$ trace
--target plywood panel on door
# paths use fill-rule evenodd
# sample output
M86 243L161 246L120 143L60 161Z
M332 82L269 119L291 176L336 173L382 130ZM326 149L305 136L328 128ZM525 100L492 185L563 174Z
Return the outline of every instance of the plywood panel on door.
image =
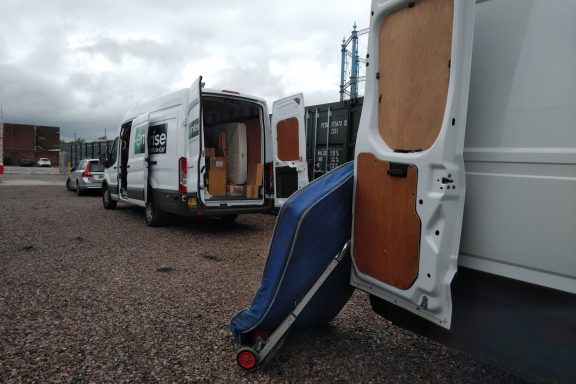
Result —
M288 118L277 123L277 155L279 160L284 161L296 161L300 160L299 147L299 124L297 118Z
M381 26L379 37L379 133L391 149L409 151L426 150L432 146L439 134L444 116L448 90L452 38L453 0L423 0L393 13L385 18Z
M357 159L357 176L355 197L353 258L359 271L378 280L401 289L408 289L418 276L421 223L416 211L417 168L413 165L393 165L389 162L380 160L368 153L360 153ZM391 167L400 167L398 171L390 171ZM406 176L399 175L404 167Z

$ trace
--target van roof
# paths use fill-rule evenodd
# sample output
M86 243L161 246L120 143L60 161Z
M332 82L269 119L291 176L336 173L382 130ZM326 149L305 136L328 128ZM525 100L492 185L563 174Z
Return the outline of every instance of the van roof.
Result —
M224 90L220 89L206 88L207 89L203 89L203 93L208 94L216 94L225 96L238 97L249 99L266 104L266 100L260 97L249 94L236 91ZM234 92L236 93L231 93Z
M146 102L128 111L124 116L122 122L123 123L151 110L158 110L171 107L177 105L182 104L187 102L189 91L188 87ZM239 93L230 93L230 91L216 89L205 88L201 91L205 95L219 95L229 97L235 97L248 99L261 104L267 105L266 101L262 98L251 95L238 92Z

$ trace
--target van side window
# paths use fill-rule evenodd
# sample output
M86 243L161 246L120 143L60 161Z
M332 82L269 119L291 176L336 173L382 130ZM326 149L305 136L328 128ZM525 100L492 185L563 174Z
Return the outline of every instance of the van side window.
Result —
M118 146L119 138L116 138L110 150L109 159L108 164L110 164L110 166L116 163L117 156L118 150Z

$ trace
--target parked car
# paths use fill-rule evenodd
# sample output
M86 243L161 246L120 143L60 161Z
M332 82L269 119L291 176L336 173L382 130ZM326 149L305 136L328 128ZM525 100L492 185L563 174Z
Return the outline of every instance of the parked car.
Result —
M34 166L34 161L32 159L28 158L21 158L19 162L19 165L22 166Z
M50 167L52 166L51 161L47 158L41 158L36 162L36 166L39 167Z
M98 159L84 159L79 162L77 167L71 169L71 173L66 182L66 186L69 191L76 191L78 196L89 190L100 190L104 176L104 168Z

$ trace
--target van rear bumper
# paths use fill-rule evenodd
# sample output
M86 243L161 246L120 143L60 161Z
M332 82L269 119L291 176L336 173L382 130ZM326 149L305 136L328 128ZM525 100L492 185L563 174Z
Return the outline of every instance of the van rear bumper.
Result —
M207 216L215 217L229 215L257 213L261 213L270 212L273 208L273 201L269 199L265 199L262 204L260 201L256 204L241 206L225 206L224 204L218 207L192 206L188 206L186 195L175 191L157 190L153 190L153 198L159 209L163 212L169 213L182 216L196 217Z

